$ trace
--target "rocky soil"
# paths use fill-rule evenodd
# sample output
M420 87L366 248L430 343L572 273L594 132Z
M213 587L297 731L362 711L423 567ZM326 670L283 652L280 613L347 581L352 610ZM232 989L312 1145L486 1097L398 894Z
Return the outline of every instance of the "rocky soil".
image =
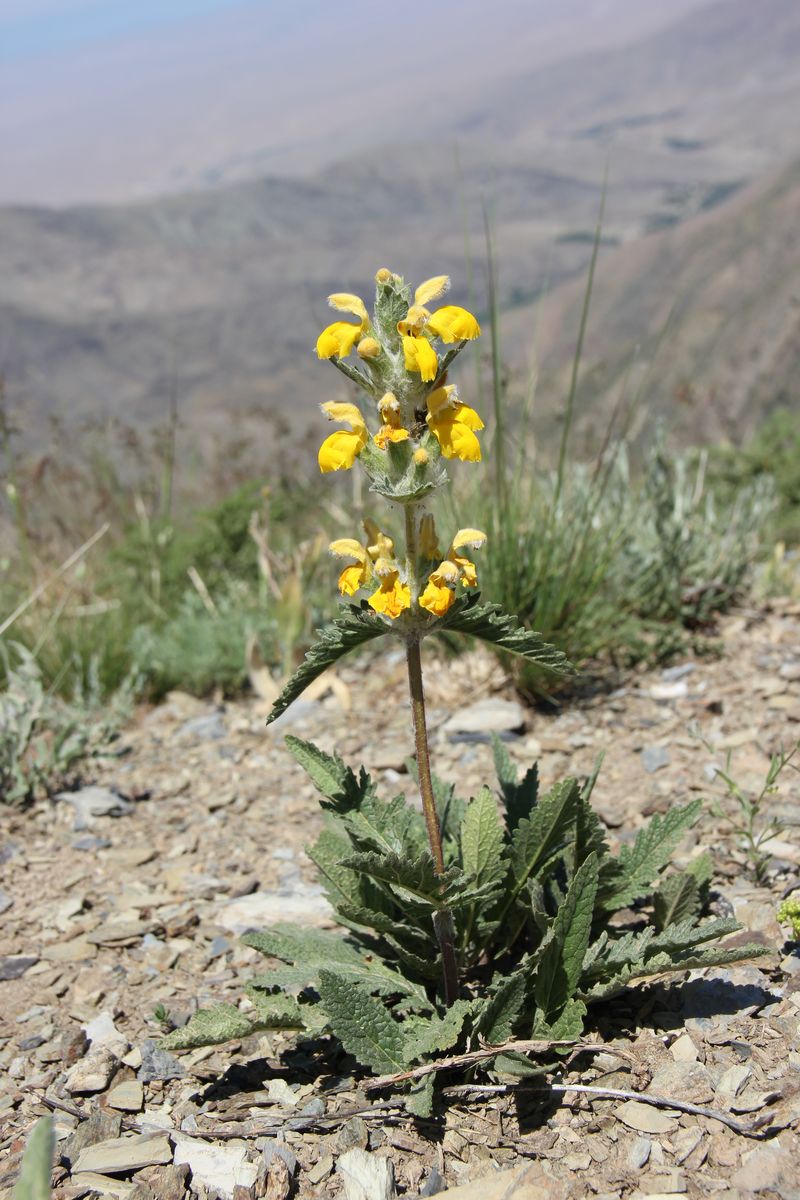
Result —
M800 774L787 767L768 809L784 828L770 843L767 882L756 886L739 836L711 800L733 815L717 773L730 753L730 772L744 788L760 790L771 753L800 739L800 607L788 603L728 617L721 627L722 653L633 677L618 692L599 694L549 715L522 709L494 661L480 652L448 664L429 656L426 676L436 769L468 795L492 775L488 730L497 728L521 765L537 758L545 784L567 773L585 774L606 753L594 800L613 843L632 837L645 816L697 795L708 798L704 817L680 848L679 861L710 848L716 864L714 907L735 916L774 953L756 964L656 981L594 1010L588 1035L602 1050L568 1059L555 1091L542 1084L478 1089L452 1075L444 1108L430 1121L413 1121L385 1095L368 1094L320 1045L295 1045L281 1034L173 1057L155 1047L165 1019L181 1022L199 1005L240 996L240 983L261 959L237 940L240 932L281 920L330 925L330 915L303 849L321 821L313 790L281 744L288 730L369 767L391 792L413 787L404 766L413 749L401 659L384 653L343 666L328 693L297 704L268 731L263 701L214 705L175 693L159 708L141 712L87 787L25 812L0 813L0 1198L10 1196L26 1134L39 1114L54 1112L58 1140L55 1195L66 1200L97 1196L139 1200L279 1200L288 1195L380 1200L452 1190L460 1198L580 1196L800 1197L800 955L774 917L778 901L800 887ZM642 1093L712 1110L710 1116L631 1098L566 1089L566 1085Z

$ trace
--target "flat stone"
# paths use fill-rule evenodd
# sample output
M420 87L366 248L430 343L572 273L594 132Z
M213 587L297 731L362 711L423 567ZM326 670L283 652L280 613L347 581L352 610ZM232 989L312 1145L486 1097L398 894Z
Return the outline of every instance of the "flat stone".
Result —
M625 1125L638 1132L656 1135L671 1133L676 1127L676 1121L657 1108L639 1101L630 1100L625 1102L616 1108L615 1115Z
M728 1104L739 1095L752 1075L752 1068L744 1064L738 1064L727 1069L720 1078L716 1088L715 1097L721 1103Z
M42 957L50 962L77 962L95 958L98 952L98 947L83 938L76 938L66 942L56 942L46 946L42 950Z
M91 1094L103 1091L107 1088L118 1066L118 1059L108 1048L100 1046L97 1050L92 1050L70 1070L66 1083L66 1089L71 1095Z
M656 745L650 745L644 747L641 754L641 758L645 771L651 774L669 765L671 760L669 751L666 746Z
M75 812L74 830L78 832L88 829L99 816L112 816L116 817L128 814L132 811L132 805L111 789L95 785L90 785L77 791L57 793L55 798L72 806Z
M790 1182L792 1170L792 1159L777 1143L754 1150L748 1157L743 1164L734 1174L731 1181L735 1187L747 1192L758 1192L772 1189L785 1177L787 1183Z
M112 1200L129 1200L133 1193L135 1185L131 1182L117 1179L91 1171L82 1171L72 1175L70 1182L73 1187L86 1190L81 1195L87 1194L100 1200L108 1198Z
M60 1148L60 1156L71 1166L75 1163L80 1153L87 1147L119 1137L121 1130L121 1118L118 1114L105 1111L97 1107L85 1121L81 1122Z
M702 1063L689 1061L667 1062L657 1069L652 1078L648 1091L667 1097L699 1104L709 1103L714 1097L714 1085L708 1070Z
M357 1116L349 1119L341 1128L335 1137L334 1148L338 1154L342 1154L354 1148L366 1150L369 1140L369 1132L363 1119Z
M23 976L28 970L39 962L38 956L13 955L0 959L0 982L6 982L15 980Z
M0 914L4 913L12 907L13 903L13 899L2 889L0 889Z
M691 1038L688 1034L683 1034L675 1040L670 1047L670 1052L675 1062L693 1062L698 1060L698 1053L697 1048Z
M189 1168L187 1164L176 1165L167 1164L146 1168L137 1175L136 1184L129 1200L184 1200L188 1186Z
M672 681L653 685L648 689L648 695L653 699L660 701L668 701L682 698L688 695L688 684L683 680Z
M217 909L214 919L216 924L233 933L238 934L261 929L279 922L294 922L307 925L329 924L333 914L331 906L319 887L301 884L294 888L291 894L257 892L226 902Z
M108 1106L117 1110L128 1112L140 1112L144 1102L143 1084L137 1080L127 1080L117 1085L111 1089L106 1098L106 1102Z
M164 1134L134 1134L108 1140L88 1147L81 1151L75 1163L75 1172L90 1171L105 1175L123 1174L153 1165L168 1163L172 1161L172 1151L169 1140Z
M524 729L526 721L525 711L518 702L489 697L460 710L451 716L444 726L444 731L447 735L464 734L486 735L486 741L491 733L501 733L516 732Z
M106 1046L117 1058L121 1058L129 1050L129 1042L116 1028L112 1014L108 1011L104 1011L83 1026L85 1034L93 1049Z
M507 1169L488 1173L478 1179L444 1191L447 1200L567 1200L568 1196L576 1196L575 1188L552 1178L542 1164L534 1162ZM433 1195L437 1193L430 1191L423 1194Z
M215 1189L224 1200L233 1200L233 1192L236 1185L247 1187L254 1185L258 1172L257 1164L246 1161L247 1147L244 1142L230 1141L221 1146L178 1135L174 1135L175 1148L174 1161L175 1165L187 1163L191 1169L193 1184L203 1184L209 1192Z
M627 1156L627 1164L632 1170L637 1171L641 1170L646 1164L650 1156L652 1144L649 1138L640 1136L634 1139Z
M347 1200L395 1200L396 1192L393 1164L390 1160L359 1148L353 1148L340 1156L336 1166L336 1172L341 1178Z
M153 1039L146 1039L141 1046L142 1061L138 1073L138 1079L142 1082L163 1081L181 1078L186 1074L185 1068L174 1056L159 1048Z

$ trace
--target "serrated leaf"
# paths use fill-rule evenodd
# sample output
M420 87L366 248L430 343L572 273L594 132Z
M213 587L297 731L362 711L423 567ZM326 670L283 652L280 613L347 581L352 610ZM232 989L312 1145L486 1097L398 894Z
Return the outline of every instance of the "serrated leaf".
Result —
M659 931L664 930L670 925L688 918L696 918L699 914L701 905L699 885L695 877L687 872L678 872L664 878L653 897L654 922Z
M459 999L442 1015L435 1013L428 1019L416 1026L413 1032L407 1037L404 1048L404 1055L409 1063L419 1060L424 1060L432 1056L449 1050L456 1045L460 1036L466 1019L475 1007L474 1001Z
M240 1039L260 1030L270 1028L295 1028L293 1010L281 1005L282 1000L291 1000L286 997L273 997L274 1005L265 1013L244 1014L233 1005L225 1003L217 1005L210 1009L202 1009L193 1015L185 1026L173 1031L160 1040L159 1044L161 1048L169 1051L191 1049L209 1045L217 1045L235 1039ZM270 1022L270 1014L274 1017L275 1023Z
M338 755L329 755L310 742L290 735L284 740L287 748L301 767L305 770L315 787L331 803L321 806L342 813L361 805L367 797L375 798L375 786L363 767L357 777Z
M509 832L513 832L521 819L528 817L537 803L539 787L538 765L534 763L527 771L521 783L518 779L518 773L505 745L497 735L492 734L492 744L495 767L506 812L506 825Z
M611 913L647 896L650 892L654 881L670 860L675 847L698 816L701 808L701 800L696 800L683 807L673 808L663 818L656 814L638 833L633 846L623 846L618 857L613 863L613 871L603 883L598 903L601 913Z
M242 941L265 955L281 959L286 965L255 977L251 983L259 988L318 986L320 970L333 967L339 977L361 984L370 991L386 995L405 995L426 1001L424 989L395 970L371 949L362 949L345 938L326 931L282 924L264 931L244 935Z
M513 1035L516 1023L524 1009L529 975L529 971L523 968L513 972L491 989L490 993L476 1013L474 1024L475 1033L480 1035L485 1042L490 1045L500 1044L508 1040Z
M421 1119L426 1119L431 1116L433 1107L435 1080L435 1075L433 1073L411 1082L408 1094L404 1097L405 1105L408 1112Z
M267 720L268 725L285 711L315 679L343 656L359 646L391 632L390 626L372 611L364 601L361 607L350 605L346 607L344 613L322 629L317 630L317 640L307 651L303 662L284 687L274 704Z
M38 1120L27 1139L19 1175L12 1196L12 1200L49 1200L51 1193L51 1180L53 1153L55 1142L53 1119L48 1115Z
M440 908L445 904L445 888L462 874L452 867L444 876L437 876L431 854L424 852L412 858L407 858L395 853L364 852L350 856L343 864L351 869L363 872L375 880L390 886L399 898L422 903L433 908Z
M567 845L574 826L579 790L575 779L567 779L555 785L541 798L530 816L520 820L511 840L510 857L512 872L516 880L518 892L530 876L536 876L551 856L560 851Z
M402 1027L393 1017L385 1005L360 983L355 983L329 970L320 970L319 991L323 1007L328 1016L330 1027L347 1052L353 1055L361 1065L368 1067L376 1073L392 1073L402 1071L407 1065L403 1047L404 1039Z
M533 1063L522 1054L518 1052L511 1051L498 1054L491 1062L491 1069L499 1074L522 1078L529 1078L535 1076L542 1076L548 1072L549 1066Z
M500 605L492 603L480 605L480 593L472 593L456 600L445 616L436 621L426 632L435 633L448 629L478 638L524 658L558 674L575 674L575 669L560 650L545 642L541 634L525 629L516 617L503 611Z
M485 786L469 804L461 824L460 835L462 866L465 872L473 877L479 886L488 883L496 882L505 877L503 854L504 839L502 827L494 798L490 790Z
M582 1000L573 997L567 1003L552 1023L538 1022L535 1027L535 1036L550 1039L556 1041L578 1041L583 1033L586 1005Z
M342 823L350 837L355 849L417 855L428 845L422 815L408 803L403 795L398 795L387 803L371 797L365 800L358 809L345 814L342 819Z
M552 935L544 946L536 971L533 992L536 1009L533 1036L573 1036L552 1031L559 1028L559 1018L569 1010L571 1016L565 1016L566 1025L576 1020L574 1006L570 1007L577 989L589 940L594 914L594 907L598 883L597 858L593 853L581 866L572 878L564 901L553 920L551 927Z

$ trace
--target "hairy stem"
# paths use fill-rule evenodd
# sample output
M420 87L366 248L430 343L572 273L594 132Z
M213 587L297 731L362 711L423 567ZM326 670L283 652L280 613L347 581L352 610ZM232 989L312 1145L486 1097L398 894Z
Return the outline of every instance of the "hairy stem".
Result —
M440 825L436 808L431 773L421 663L420 643L418 638L407 642L407 663L415 738L416 756L420 791L429 842L437 874L443 875L445 870ZM449 1007L456 1000L458 992L458 978L452 915L447 907L435 912L433 924L442 957L444 992L445 1004Z

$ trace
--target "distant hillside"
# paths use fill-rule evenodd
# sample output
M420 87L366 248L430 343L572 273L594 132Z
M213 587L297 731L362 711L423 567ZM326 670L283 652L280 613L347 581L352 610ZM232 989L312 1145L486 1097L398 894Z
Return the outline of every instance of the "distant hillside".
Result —
M800 420L800 161L762 184L752 186L722 207L628 245L600 252L583 357L578 402L580 436L587 451L596 446L618 401L641 395L633 430L649 430L656 415L683 441L715 440L724 437L737 442L750 435L764 416L778 406L795 408ZM518 367L529 356L532 329L537 329L541 406L546 415L562 410L584 294L585 281L577 280L553 291L538 307L524 306L503 315L504 347Z
M317 403L343 391L339 376L314 364L315 334L330 317L323 298L334 289L368 293L375 268L386 264L414 279L445 270L454 277L453 300L486 312L483 230L485 206L490 215L500 280L500 302L511 314L510 353L531 342L530 306L545 288L554 293L545 309L564 323L543 344L557 369L574 328L574 292L557 288L586 270L606 165L609 177L602 262L589 352L598 362L596 388L610 396L636 337L649 338L676 299L687 349L654 390L666 406L685 383L702 389L721 370L716 402L732 421L771 402L767 366L787 374L791 351L780 304L788 304L798 252L788 201L740 190L796 153L796 114L800 109L800 6L793 0L722 0L623 50L612 49L527 72L457 104L449 117L456 140L423 143L425 123L397 121L401 142L348 159L304 179L264 179L133 205L0 209L0 370L6 376L8 404L31 445L43 445L50 416L70 425L121 420L140 429L159 422L174 394L192 437L221 447L227 438L250 444L263 436L264 418L296 442L306 424L318 423ZM757 329L764 369L741 363L727 378L725 365ZM728 345L726 316L749 306L751 315ZM612 261L621 296L603 300ZM723 249L703 268L707 238ZM477 263L470 296L466 249Z

